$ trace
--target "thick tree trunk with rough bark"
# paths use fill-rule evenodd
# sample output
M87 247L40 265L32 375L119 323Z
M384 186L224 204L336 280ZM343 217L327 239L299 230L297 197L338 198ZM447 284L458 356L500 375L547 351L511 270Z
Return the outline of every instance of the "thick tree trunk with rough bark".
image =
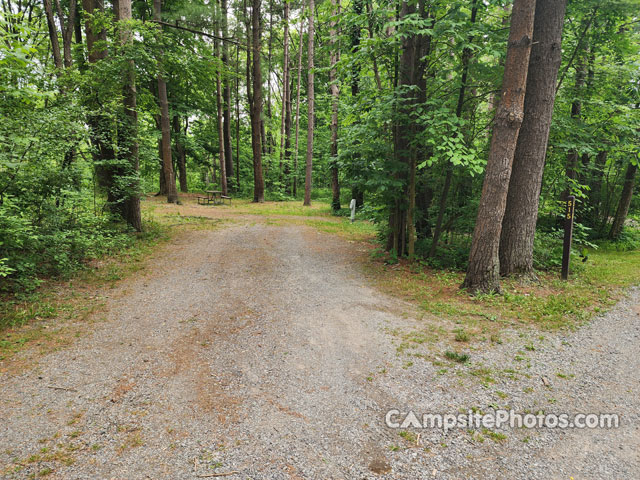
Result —
M549 134L552 118L555 98L557 77L562 58L561 42L566 4L566 0L537 0L534 25L533 42L529 63L523 121L518 138L510 181L505 214L502 225L500 245L500 271L502 276L516 274L535 278L533 267L533 249L539 202Z
M339 50L337 44L336 20L340 13L340 7L337 0L332 0L333 12L330 29L331 44L332 48L330 58L330 67L329 78L332 100L331 133L331 144L330 149L331 165L332 207L334 211L340 210L340 190L337 161L338 159L338 115L339 89L336 69L336 65L339 60Z
M252 141L254 178L254 202L264 202L264 181L262 165L261 119L262 115L262 85L261 62L261 19L260 14L261 4L261 0L253 0L252 7L252 27L253 87L251 111Z
M619 203L609 235L610 239L617 239L621 234L627 217L633 194L635 179L638 167L637 164L630 163L626 171L625 180Z
M163 166L163 171L165 178L165 183L167 194L167 203L178 203L178 197L172 160L171 143L171 133L169 112L166 83L161 73L159 73L157 78L158 94L158 102L160 107L161 123L162 156ZM161 21L161 14L162 0L154 0L153 4L154 8L154 20Z
M309 0L309 15L308 38L308 91L307 95L308 111L308 121L307 144L305 182L305 192L303 205L310 206L311 202L312 176L314 129L314 117L315 113L314 108L314 104L315 100L314 95L314 34L314 17L315 9L314 0Z
M500 103L496 112L495 121L476 224L474 231L467 272L463 287L472 293L500 292L499 244L512 166L519 132L524 117L524 102L530 53L532 42L535 7L535 0L514 0Z

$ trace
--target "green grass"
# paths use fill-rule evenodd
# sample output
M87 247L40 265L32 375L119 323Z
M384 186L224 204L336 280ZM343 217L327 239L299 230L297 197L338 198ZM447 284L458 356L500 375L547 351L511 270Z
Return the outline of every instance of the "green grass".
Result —
M640 283L640 250L622 251L600 248L589 253L589 261L566 282L559 280L559 272L539 273L540 284L522 284L516 279L502 280L503 295L487 295L472 297L459 289L465 274L461 272L435 270L420 264L401 261L398 265L390 266L377 258L371 258L364 270L373 278L376 285L383 290L419 304L423 311L439 318L447 331L464 331L469 337L469 341L481 341L484 337L495 343L500 343L500 330L506 326L532 325L542 330L570 329L577 327L616 303L622 296L625 288ZM457 341L464 341L463 334L457 334Z
M278 215L301 216L305 217L314 216L321 216L332 217L332 212L330 203L321 201L312 201L312 206L303 206L302 201L289 201L254 203L249 199L234 199L229 209L235 213L271 216Z

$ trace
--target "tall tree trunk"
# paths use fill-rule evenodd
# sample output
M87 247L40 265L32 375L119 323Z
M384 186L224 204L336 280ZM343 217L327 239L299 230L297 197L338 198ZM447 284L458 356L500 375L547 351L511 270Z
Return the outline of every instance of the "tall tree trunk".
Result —
M302 41L303 37L303 28L304 6L304 2L303 4L302 11L300 16L299 35L298 63L297 72L296 116L295 137L294 171L293 180L293 196L297 197L298 173L299 135L300 111L301 83L302 59L302 53L303 45Z
M161 122L162 152L163 170L165 178L165 183L167 191L167 203L177 203L178 199L171 152L171 135L170 122L166 83L161 73L159 73L157 78L158 92L158 100L160 108ZM161 21L161 16L162 0L153 0L154 12L154 20ZM160 66L159 71L162 72L162 66L159 60Z
M262 147L261 143L262 91L261 58L261 19L260 14L261 0L253 0L252 17L252 37L253 59L253 86L251 116L252 134L253 165L254 169L254 202L264 202L264 180L262 166Z
M352 62L351 81L351 95L353 100L356 101L359 95L359 85L361 65L359 61L355 60ZM351 35L351 52L353 56L357 55L361 41L361 29L359 23L355 22L352 28ZM364 194L361 185L357 184L352 185L351 194L352 198L356 200L356 205L358 208L363 206L364 200ZM353 0L352 5L353 14L358 17L362 16L363 10L363 0ZM359 157L358 153L353 153L354 160L356 161Z
M114 172L113 163L115 159L115 154L112 131L111 122L107 115L103 114L96 93L96 99L91 101L87 121L90 131L90 138L93 149L93 155L95 163L95 169L98 185L106 192L108 205L113 211L118 199L114 185ZM83 0L83 9L86 14L85 31L89 63L94 64L107 58L107 40L106 29L101 26L98 31L93 20L93 14L104 13L104 4L102 0Z
M236 104L236 167L235 165L236 182L235 186L239 191L240 187L240 165L239 167L240 159L240 96L239 91L240 77L239 68L240 70L239 55L240 47L239 44L236 48L236 81L235 79L236 96L235 100Z
M315 113L314 108L315 99L314 94L314 17L315 9L314 0L309 0L309 15L308 38L308 91L307 95L308 111L308 121L307 144L305 183L305 192L303 205L307 206L311 206L312 173L313 157L314 125L314 117Z
M416 105L420 100L426 84L424 77L426 65L425 61L430 49L429 35L411 35L404 38L402 46L402 55L398 71L399 79L398 120L393 130L395 160L398 168L394 175L403 185L401 192L390 207L389 225L390 233L386 248L395 250L398 255L414 255L415 233L415 205L417 149L412 143L416 133L414 112ZM427 18L424 0L419 0L417 10L414 4L406 1L402 2L400 19L417 13L423 19Z
M72 37L76 14L77 0L69 0L69 11L68 20L66 23L60 0L55 0L61 31L63 43L63 59L65 68L70 68L72 65Z
M267 58L267 71L270 73L267 77L267 91L266 114L266 120L263 124L263 128L265 128L264 139L266 140L265 145L268 156L268 162L272 162L272 158L274 142L272 131L272 89L271 80L273 48L273 0L269 0L269 34Z
M222 75L221 68L219 68L216 77L216 88L217 110L217 122L218 138L219 152L220 174L222 195L227 196L228 194L226 167L225 140L224 116L223 111L224 107L223 103L222 86ZM219 41L215 40L215 44L216 56L221 60ZM219 65L223 65L222 60Z
M184 193L188 192L186 164L186 153L181 123L179 115L174 115L173 120L173 136L178 167L180 191Z
M224 125L223 129L224 135L225 163L225 170L227 178L227 183L233 183L234 170L233 161L233 152L231 132L231 110L232 106L231 99L231 81L229 73L230 69L229 51L227 41L222 41L222 63L225 68L225 75L223 81L224 88L223 93L223 102L224 106L223 115ZM227 0L220 0L222 12L221 21L221 35L225 40L228 36L228 11Z
M63 62L59 43L57 26L56 26L54 14L51 2L51 0L43 0L49 35L55 67L60 70L63 68ZM91 9L93 9L92 5Z
M535 14L533 42L529 63L523 121L518 138L509 186L505 215L503 219L499 253L500 257L500 271L502 275L518 274L535 278L533 267L533 249L539 202L547 147L555 99L557 77L562 58L561 42L566 4L566 0L537 0Z
M445 180L440 200L438 216L436 222L431 246L428 254L429 258L434 256L437 248L442 229L442 224L453 175L453 165L449 162L447 165ZM458 93L458 99L456 109L456 116L461 119L464 105L467 81L469 65L472 55L471 48L468 47L463 49L461 61L461 81ZM475 24L478 10L477 4L477 0L472 0L472 6L470 20L472 26ZM470 36L469 43L473 42L473 36Z
M475 229L473 236L467 273L463 285L470 293L487 293L500 291L499 244L506 204L510 176L518 137L524 114L524 100L526 88L528 68L532 42L535 7L535 0L514 0L500 103L495 116L493 132Z
M282 94L281 124L280 135L280 151L279 174L279 181L282 182L283 176L283 163L287 156L285 152L286 142L285 138L287 134L287 117L290 109L289 105L290 101L289 68L289 13L290 9L289 2L285 2L283 12L283 63Z
M329 77L332 100L331 133L331 145L330 149L331 163L332 208L335 211L339 211L341 207L340 202L340 189L338 171L338 115L339 89L336 69L336 65L339 60L339 51L337 41L336 20L340 13L340 7L337 0L332 0L333 11L332 15L330 35L331 39L331 45L330 68Z
M636 173L638 168L638 165L634 163L630 163L627 168L623 188L618 206L609 235L610 239L617 239L621 234L627 217L633 194Z
M119 129L119 155L125 155L126 165L122 173L128 178L136 179L127 184L126 189L122 194L122 215L126 222L137 231L142 231L142 225L139 192L138 194L139 185L137 179L139 167L139 149L137 137L137 95L135 81L135 65L133 60L128 60L123 73L123 81L124 95L123 102L125 117L123 128ZM130 27L126 23L132 20L131 0L118 0L113 2L116 7L117 17L120 24L118 30L121 45L125 46L133 42L133 34Z

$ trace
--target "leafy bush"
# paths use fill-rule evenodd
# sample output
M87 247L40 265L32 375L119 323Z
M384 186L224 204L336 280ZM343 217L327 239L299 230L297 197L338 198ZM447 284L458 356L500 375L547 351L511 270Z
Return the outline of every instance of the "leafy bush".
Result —
M39 221L27 217L23 209L10 199L5 199L0 209L0 290L12 292L30 292L40 284L40 278L56 276L64 277L83 267L85 261L127 246L134 239L125 229L108 216L97 216L92 212L81 209L66 209L56 208L55 204L41 207L45 214Z
M450 244L446 244L440 242L433 257L427 257L432 243L432 238L420 238L416 243L416 252L417 256L424 258L426 263L433 268L458 270L462 271L466 269L468 263L470 246L468 242L459 241L455 241Z

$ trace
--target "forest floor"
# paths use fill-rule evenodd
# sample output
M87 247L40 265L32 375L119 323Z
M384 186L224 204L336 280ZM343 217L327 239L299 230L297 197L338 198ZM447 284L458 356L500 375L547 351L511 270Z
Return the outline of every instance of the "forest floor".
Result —
M434 298L419 305L401 287L414 282L401 264L393 282L382 279L396 267L370 262L372 228L363 222L352 225L318 211L256 209L246 202L230 207L197 206L190 196L181 207L146 200L145 213L177 228L168 240L134 263L128 273L99 284L61 286L60 291L82 290L81 315L72 316L59 328L56 317L42 318L37 331L57 331L8 354L0 362L0 478L102 479L189 479L219 476L242 479L600 479L640 477L640 354L640 289L632 287L611 310L586 322L566 321L571 328L545 328L558 323L526 318L529 292L511 293L511 300L483 299L481 305L461 296L453 308L446 309L441 296L458 277L444 274ZM385 425L385 414L392 409L416 414L490 412L499 407L522 413L615 413L621 416L619 429L506 428L395 429ZM559 295L551 289L545 308Z

